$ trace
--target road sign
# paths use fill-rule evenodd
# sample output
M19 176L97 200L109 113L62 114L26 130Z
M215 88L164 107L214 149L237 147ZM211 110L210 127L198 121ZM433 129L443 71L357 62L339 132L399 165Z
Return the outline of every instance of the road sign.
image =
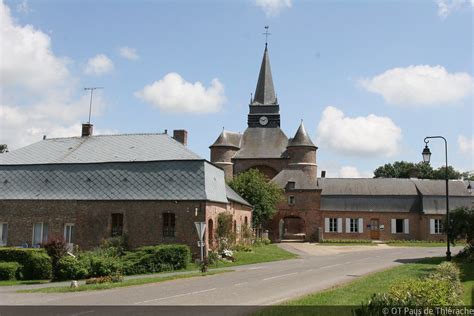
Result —
M195 222L195 226L200 240L202 241L203 239L206 227L206 223L204 222Z

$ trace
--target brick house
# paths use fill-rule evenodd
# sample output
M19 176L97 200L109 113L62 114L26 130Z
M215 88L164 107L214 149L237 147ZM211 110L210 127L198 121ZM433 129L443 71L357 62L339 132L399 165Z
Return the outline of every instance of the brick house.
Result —
M84 124L82 137L46 139L28 146L0 155L0 226L3 246L39 245L50 237L64 236L67 242L76 244L83 249L89 249L99 245L102 240L112 236L126 234L131 247L164 243L183 243L190 246L194 254L200 253L197 243L198 237L193 222L204 222L208 224L205 240L207 246L213 245L218 214L224 212L232 214L237 237L243 226L251 223L253 208L226 184L222 170L186 148L187 132L183 130L174 131L174 137L164 134L134 134L91 136L92 125Z
M210 147L210 160L224 170L226 179L252 168L260 170L269 180L284 189L285 198L278 206L278 211L268 226L270 238L275 241L286 239L397 239L429 239L434 240L446 238L441 232L441 225L445 210L445 182L441 180L391 179L333 179L325 178L325 171L321 172L321 177L317 178L317 163L316 156L317 148L306 131L302 121L293 138L288 138L280 127L280 106L274 89L267 45L264 52L255 93L250 103L246 129L243 134L224 130ZM462 181L450 181L450 208L473 205L473 198Z

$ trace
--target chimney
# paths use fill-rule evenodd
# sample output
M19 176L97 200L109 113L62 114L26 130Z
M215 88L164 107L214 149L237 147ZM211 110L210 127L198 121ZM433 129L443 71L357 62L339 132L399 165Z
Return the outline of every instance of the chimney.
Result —
M321 178L325 178L326 174L326 172L327 171L323 170L321 172Z
M93 132L93 125L89 123L83 123L82 126L82 130L81 137L90 136L92 136Z
M173 138L177 141L179 142L185 146L187 146L187 134L188 134L186 130L173 130Z

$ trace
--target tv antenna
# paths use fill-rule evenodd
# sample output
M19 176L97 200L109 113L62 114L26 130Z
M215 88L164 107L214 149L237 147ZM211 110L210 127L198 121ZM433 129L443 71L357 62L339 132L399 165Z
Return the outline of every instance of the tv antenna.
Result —
M105 89L102 87L87 87L83 89L86 90L90 90L91 94L90 95L90 104L89 111L88 124L90 124L91 118L92 99L93 97L93 91L99 89Z

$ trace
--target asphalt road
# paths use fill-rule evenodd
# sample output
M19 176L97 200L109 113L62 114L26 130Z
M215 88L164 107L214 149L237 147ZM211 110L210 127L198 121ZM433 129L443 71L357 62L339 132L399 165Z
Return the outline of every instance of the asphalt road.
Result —
M418 258L438 256L444 256L445 248L399 248L395 247L391 248L370 247L360 251L350 252L344 252L327 256L305 254L300 252L300 258L291 260L242 266L231 268L236 271L211 276L177 280L160 283L98 291L69 293L48 294L42 293L15 293L16 287L2 287L0 291L0 305L128 305L137 306L160 305L268 305L277 303L309 293L329 288L335 285L353 280L368 273L406 263ZM282 246L288 249L294 248L290 243Z

